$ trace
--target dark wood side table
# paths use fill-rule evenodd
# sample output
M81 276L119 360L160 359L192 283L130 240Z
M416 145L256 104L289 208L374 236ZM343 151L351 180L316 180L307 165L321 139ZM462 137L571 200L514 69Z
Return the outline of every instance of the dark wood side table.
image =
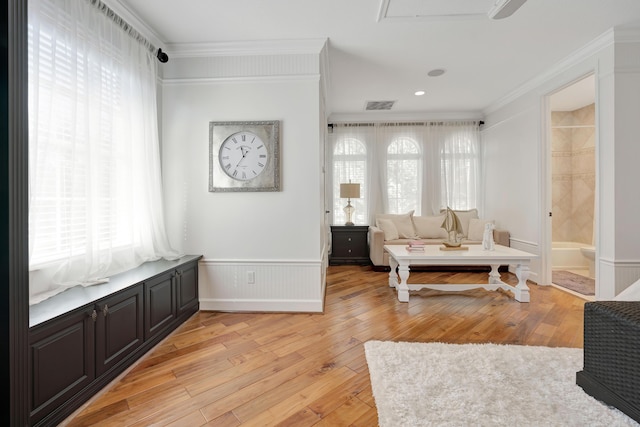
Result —
M368 240L368 233L369 225L343 226L331 225L332 240L331 251L329 259L330 265L353 264L370 264Z

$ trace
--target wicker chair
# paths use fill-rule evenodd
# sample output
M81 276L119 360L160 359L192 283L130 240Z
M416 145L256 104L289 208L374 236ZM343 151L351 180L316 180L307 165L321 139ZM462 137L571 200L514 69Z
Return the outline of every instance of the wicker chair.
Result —
M617 408L640 423L640 301L598 301L584 303L584 363L582 371L577 372L576 383L583 388L586 393L607 404Z

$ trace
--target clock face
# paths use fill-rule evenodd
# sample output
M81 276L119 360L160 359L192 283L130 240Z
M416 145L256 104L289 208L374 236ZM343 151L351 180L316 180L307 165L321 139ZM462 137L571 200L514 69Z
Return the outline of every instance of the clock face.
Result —
M231 135L222 142L219 151L219 160L222 171L232 179L240 181L248 181L257 177L264 171L268 161L268 151L264 143L260 137L252 132L248 131L241 131Z

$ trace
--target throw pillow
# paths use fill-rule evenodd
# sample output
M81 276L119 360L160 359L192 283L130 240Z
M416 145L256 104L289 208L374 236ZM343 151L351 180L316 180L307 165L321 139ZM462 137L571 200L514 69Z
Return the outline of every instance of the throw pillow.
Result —
M416 237L416 235L412 219L414 211L412 210L405 214L380 214L376 215L376 227L381 228L379 224L379 219L388 219L392 221L396 228L398 232L400 238L406 238L410 239Z
M467 239L475 241L482 241L484 237L485 224L489 223L493 224L495 222L492 220L485 220L474 218L469 219L469 229Z
M459 219L461 223L463 230L463 235L465 238L468 236L469 226L469 221L473 218L478 219L478 209L471 209L469 210L454 210L454 212ZM445 213L447 209L443 209L440 213Z
M440 215L438 216L414 216L413 220L417 235L419 238L432 239L444 239L448 238L446 230L441 227L446 215Z
M392 220L388 219L378 219L378 226L384 233L384 241L394 240L398 239L399 235L397 230Z

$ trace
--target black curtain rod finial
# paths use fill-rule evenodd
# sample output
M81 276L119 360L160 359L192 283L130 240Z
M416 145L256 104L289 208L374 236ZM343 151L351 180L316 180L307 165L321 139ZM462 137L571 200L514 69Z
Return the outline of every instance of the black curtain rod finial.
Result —
M165 52L164 53L160 47L157 52L157 58L161 63L165 63L169 60L168 56Z

